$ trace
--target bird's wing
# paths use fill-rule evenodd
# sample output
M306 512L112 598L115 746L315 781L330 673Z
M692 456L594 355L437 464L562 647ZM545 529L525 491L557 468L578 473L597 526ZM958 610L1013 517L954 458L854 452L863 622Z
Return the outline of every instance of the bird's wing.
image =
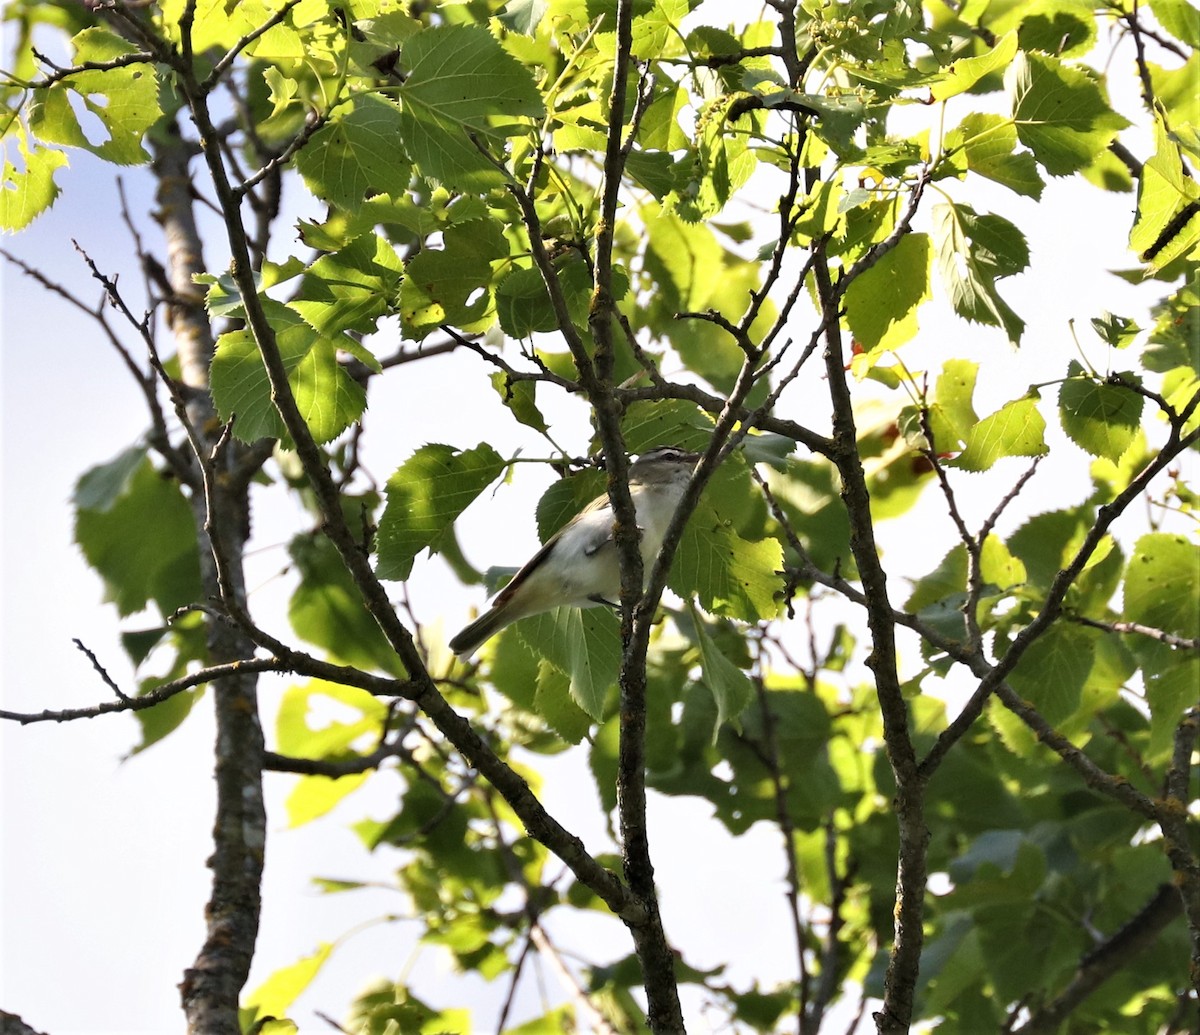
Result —
M613 540L614 532L610 501L606 495L599 497L582 510L573 523L584 555L589 557L593 556L608 543Z
M554 548L561 534L561 530L545 543L526 563L500 591L491 602L491 609L499 608L506 604L519 587L548 555Z

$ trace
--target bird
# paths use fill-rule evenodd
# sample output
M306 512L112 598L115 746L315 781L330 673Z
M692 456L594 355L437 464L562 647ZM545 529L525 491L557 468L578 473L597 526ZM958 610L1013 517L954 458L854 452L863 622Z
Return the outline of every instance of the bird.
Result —
M462 660L468 659L483 643L515 621L562 606L582 608L614 603L620 597L620 570L610 498L606 493L596 498L548 540L493 599L489 609L450 639L449 649ZM628 483L639 529L644 579L648 579L669 524L701 455L670 444L641 453L628 469Z

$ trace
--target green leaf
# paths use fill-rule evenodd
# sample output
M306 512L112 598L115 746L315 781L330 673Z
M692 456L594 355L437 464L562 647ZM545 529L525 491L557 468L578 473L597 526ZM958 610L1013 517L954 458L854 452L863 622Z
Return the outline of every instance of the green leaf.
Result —
M1200 13L1190 0L1149 0L1149 5L1160 25L1182 42L1193 48L1200 48Z
M295 828L328 814L343 800L364 784L370 774L365 772L333 778L320 775L305 775L299 779L286 798L285 809L290 827Z
M515 381L503 371L498 371L490 375L490 382L500 396L502 401L519 423L545 434L549 429L536 403L536 381Z
M329 442L361 416L366 404L365 390L338 361L338 348L361 352L356 342L347 336L323 337L290 307L265 297L260 302L275 332L276 341L297 406L318 443ZM286 430L272 400L272 389L257 345L249 329L224 333L218 340L211 373L213 397L221 419L228 422L235 414L234 435L248 443L267 436L286 440Z
M141 753L180 727L203 694L203 688L176 694L151 707L138 710L135 716L141 731L141 739L131 754ZM139 696L152 692L165 680L158 678L144 680L139 687ZM185 671L171 672L171 678L183 677Z
M504 276L497 286L496 293L497 314L501 328L511 338L524 339L537 332L549 332L558 328L558 322L539 269L531 267L517 267Z
M929 407L929 419L934 438L933 447L941 453L958 451L978 419L973 407L973 396L979 365L971 360L953 359L946 362L936 383L934 400Z
M1018 136L1051 175L1063 176L1084 168L1113 140L1119 130L1129 125L1126 119L1112 110L1098 80L1080 68L1067 65L1053 57L1035 53L1018 53L1004 75Z
M1172 128L1172 136L1195 157L1200 139L1197 134L1200 129L1200 92L1196 89L1200 68L1200 51L1193 51L1181 66L1166 68L1148 63L1157 112Z
M851 283L845 294L848 325L856 340L866 351L894 348L911 339L917 332L916 308L930 297L929 271L931 250L929 236L912 232L906 235L873 265Z
M146 632L134 632L122 636L122 643L138 667L146 658L137 655L139 649L157 649L153 656L157 661L169 656L167 667L138 682L137 696L142 697L156 690L164 683L181 678L200 665L208 663L210 656L207 638L207 620L194 611L174 618L168 626ZM140 709L134 714L142 735L140 740L130 753L130 757L142 752L169 735L183 723L195 705L205 695L205 688L200 688L176 694L149 708ZM131 645L130 640L141 641L137 646ZM148 644L150 636L156 641Z
M560 607L551 611L524 619L514 624L513 628L530 649L563 673L569 681L569 695L581 709L595 721L602 721L607 691L616 684L621 657L618 621L609 609L601 607L583 609Z
M1179 146L1168 134L1161 115L1155 113L1155 155L1143 166L1143 174L1139 182L1137 219L1130 234L1130 248L1157 270L1190 251L1200 239L1200 187L1190 175L1185 175Z
M296 167L313 193L353 213L370 194L399 195L409 186L409 166L399 158L402 141L402 115L394 103L373 94L360 92L348 101L349 110L333 119L315 133L296 156Z
M997 215L979 215L968 207L950 203L935 206L933 212L933 237L937 253L938 265L955 312L971 321L1004 328L1013 344L1019 343L1025 322L999 297L995 281L1025 270L1029 261L1028 247L1023 234L1012 224Z
M1142 328L1132 319L1111 313L1106 312L1100 317L1090 319L1091 325L1099 337L1110 347L1119 349L1124 348L1131 344L1141 332Z
M572 681L567 674L543 657L538 661L534 709L566 742L580 744L591 729L592 717L576 703L571 691Z
M645 215L647 238L645 266L655 283L665 305L673 311L695 311L705 308L721 276L724 252L708 224L688 224L671 212L650 210Z
M1009 548L1025 565L1030 582L1041 591L1048 590L1053 580L1075 555L1092 524L1092 515L1085 509L1046 512L1032 517L1013 533L1008 542Z
M364 234L334 253L324 255L309 266L294 297L287 303L312 327L323 335L331 336L350 329L365 334L375 331L378 319L391 311L403 267L393 245L378 234ZM378 363L366 352L365 361L378 373Z
M629 154L626 163L626 171L637 184L651 193L660 202L678 186L677 179L678 166L671 153L664 151L656 151L634 148Z
M76 487L75 538L89 564L105 580L106 596L123 616L138 612L154 601L165 618L181 607L202 598L195 521L176 481L157 469L143 454L136 464L128 451L108 464L89 470Z
M1124 616L1126 620L1188 637L1200 636L1200 548L1180 534L1153 533L1138 539L1127 569L1124 591Z
M113 460L90 469L83 474L76 484L72 499L76 509L103 512L109 511L128 490L134 476L140 471L148 455L144 446L134 446L120 453Z
M370 670L382 670L398 678L407 675L403 665L365 605L361 594L333 545L325 535L304 534L293 538L288 550L301 579L288 603L288 618L294 631L303 639L324 649L332 660Z
M41 140L83 148L116 165L140 164L151 158L142 145L144 134L159 120L158 85L154 66L150 61L102 70L90 69L69 75L40 92L30 112L30 127ZM108 63L138 52L137 47L105 28L91 27L80 32L73 39L75 63ZM92 123L90 136L82 127L72 105L72 94L101 125L98 131Z
M249 1016L251 1023L258 1017L283 1017L301 993L308 987L329 958L335 946L330 943L321 943L313 953L276 971L245 999L240 1014Z
M747 674L722 653L708 633L699 614L692 608L693 628L701 655L701 666L704 682L712 694L717 706L717 721L713 731L714 745L721 726L728 721L735 721L753 698L753 686Z
M968 169L1003 185L1020 194L1039 200L1045 185L1038 171L1034 157L1027 152L1014 153L1018 142L1017 129L1011 120L994 115L972 113L966 116L955 130L947 135L947 148L961 147Z
M540 498L536 511L536 517L539 540L544 543L586 506L606 491L606 481L604 473L593 468L555 481Z
M746 183L757 165L757 156L748 148L744 136L730 132L728 118L731 108L739 97L735 94L725 94L701 106L696 119L696 137L687 160L679 165L677 186L668 199L669 206L689 223L709 219L720 211L735 191ZM767 105L787 99L776 92L774 99L762 98ZM757 116L752 113L741 118L753 120Z
M282 698L276 720L276 740L280 753L313 759L330 759L343 758L350 754L355 741L368 735L378 736L387 715L387 707L382 701L364 690L315 679L287 689ZM320 726L311 725L310 718L314 713L320 717L332 714L348 717L353 721L327 720Z
M436 554L443 535L461 514L504 470L505 462L488 444L482 443L473 449L460 451L449 445L433 444L419 448L388 480L387 503L379 525L377 573L381 579L408 579L415 556L425 548Z
M502 279L496 288L496 305L500 326L509 337L524 339L537 332L550 332L559 329L559 318L553 307L540 271L532 267L516 267ZM580 326L586 325L593 289L592 275L587 265L575 251L555 263L555 276L572 322ZM626 269L618 265L613 268L613 295L615 301L621 301L628 293L629 279Z
M6 149L0 181L0 230L21 231L54 203L60 191L53 178L55 170L67 165L67 157L59 150L35 146L30 148L25 132L19 127L5 135L5 141L16 139L22 169L10 160Z
M947 553L934 571L914 582L913 591L905 605L905 609L910 612L919 613L933 604L960 593L966 588L968 568L967 557L964 547L959 543Z
M635 402L627 407L622 424L626 445L630 453L640 453L659 446L668 444L698 452L707 447L712 431L712 418L693 403L680 400L665 400L652 402Z
M448 188L475 194L503 185L506 179L493 154L503 137L525 133L527 126L510 121L515 117L540 118L544 113L540 92L530 72L502 48L486 29L462 25L429 27L405 42L401 60L408 73L400 92L403 135L407 152L422 175Z
M443 234L443 248L424 248L408 262L399 297L400 314L407 335L418 339L443 324L449 323L459 327L469 326L487 316L491 302L490 294L480 288L488 288L491 277L491 263L508 252L501 225L492 218L468 221L447 227Z
M753 543L741 537L703 500L686 527L678 549L669 583L673 590L686 599L696 596L705 611L749 622L774 618L780 607L782 548L778 540L769 537Z
M1146 699L1151 715L1151 734L1148 754L1152 756L1167 756L1171 749L1181 720L1187 711L1195 705L1200 678L1200 657L1193 653L1185 655L1180 652L1155 651L1152 659L1143 665Z
M1072 361L1069 367L1068 379L1062 383L1059 395L1059 408L1063 429L1074 442L1093 456L1105 457L1116 463L1133 442L1139 428L1144 404L1143 396L1118 384L1098 381L1087 375L1078 361ZM1136 375L1126 373L1123 377L1137 384Z
M304 350L289 376L296 404L315 441L320 444L336 438L360 417L366 406L366 393L361 383L354 379L339 360L337 343L327 338L316 338ZM298 346L305 336L296 333L294 342Z
M508 28L528 36L534 35L541 20L550 7L549 0L508 0L498 15L499 20Z
M995 43L992 49L983 55L957 60L944 71L944 78L931 86L931 94L937 100L942 101L970 90L987 76L1006 69L1016 55L1018 41L1016 32L1009 32Z
M962 453L948 463L967 471L985 471L1001 458L1017 456L1042 456L1049 450L1044 441L1045 422L1037 409L1038 398L1035 391L1030 394L1008 403L999 410L980 421L970 430Z
M1016 691L1033 704L1049 723L1058 724L1070 717L1079 706L1083 689L1095 659L1095 643L1088 631L1069 625L1059 624L1053 626L1029 647L1009 677L1009 682Z

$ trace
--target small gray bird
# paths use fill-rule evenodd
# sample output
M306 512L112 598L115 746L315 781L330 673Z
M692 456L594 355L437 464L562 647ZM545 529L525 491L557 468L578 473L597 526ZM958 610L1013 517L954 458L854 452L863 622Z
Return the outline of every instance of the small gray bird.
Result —
M514 621L561 606L584 608L617 602L620 595L619 559L614 540L611 502L606 494L594 500L546 542L494 598L489 609L450 640L450 649L464 660L486 641ZM700 456L674 446L661 446L640 455L629 467L628 482L641 534L640 549L646 579L659 552L668 525Z

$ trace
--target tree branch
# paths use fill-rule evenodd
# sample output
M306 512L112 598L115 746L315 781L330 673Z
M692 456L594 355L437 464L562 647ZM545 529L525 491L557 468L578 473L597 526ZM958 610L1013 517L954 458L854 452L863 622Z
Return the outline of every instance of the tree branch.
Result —
M1174 648L1187 651L1200 651L1200 639L1183 637L1173 633L1134 622L1121 621L1113 622L1105 622L1079 615L1069 615L1070 620L1082 625L1113 633L1124 634L1134 634L1146 637Z
M462 755L503 794L532 835L561 857L585 885L595 891L615 913L634 923L645 915L642 906L615 875L598 864L579 839L550 816L519 775L488 747L465 719L448 704L434 684L409 633L395 613L362 548L347 525L337 489L322 454L297 407L272 328L261 305L253 277L244 225L218 148L208 145L204 151L220 205L226 214L226 229L233 258L233 274L245 304L247 321L260 350L278 412L292 440L324 520L323 529L341 557L370 612L409 673L413 699ZM183 84L203 140L212 140L213 126L205 98L199 94L193 80Z
M1049 628L1060 613L1066 595L1115 521L1173 459L1200 438L1200 428L1181 437L1179 424L1173 423L1169 440L1159 453L1112 502L1098 508L1095 520L1070 563L1055 576L1036 617L1022 630L999 661L993 665L980 655L969 662L971 669L980 679L978 686L957 716L943 731L920 764L922 777L928 779L941 763L950 747L962 737L978 717L988 697L1016 666L1029 647Z
M907 1032L911 1019L922 945L927 843L930 836L924 820L924 780L920 772L908 724L908 709L901 690L896 656L895 621L874 536L869 493L859 453L852 401L846 377L839 321L834 317L841 292L831 283L828 265L822 251L814 268L826 329L825 366L833 408L834 461L842 480L842 497L850 525L850 545L862 583L872 648L866 663L875 676L876 694L882 717L886 752L896 784L895 808L900 842L895 917L895 937L887 968L883 1006L874 1016L879 1033ZM865 267L866 257L838 285L845 285Z
M1163 884L1141 910L1116 932L1081 958L1074 974L1065 988L1049 1002L1034 1010L1026 1022L1013 1030L1013 1035L1054 1035L1074 1009L1103 983L1129 964L1131 958L1151 947L1163 929L1180 915L1180 895L1168 884Z

